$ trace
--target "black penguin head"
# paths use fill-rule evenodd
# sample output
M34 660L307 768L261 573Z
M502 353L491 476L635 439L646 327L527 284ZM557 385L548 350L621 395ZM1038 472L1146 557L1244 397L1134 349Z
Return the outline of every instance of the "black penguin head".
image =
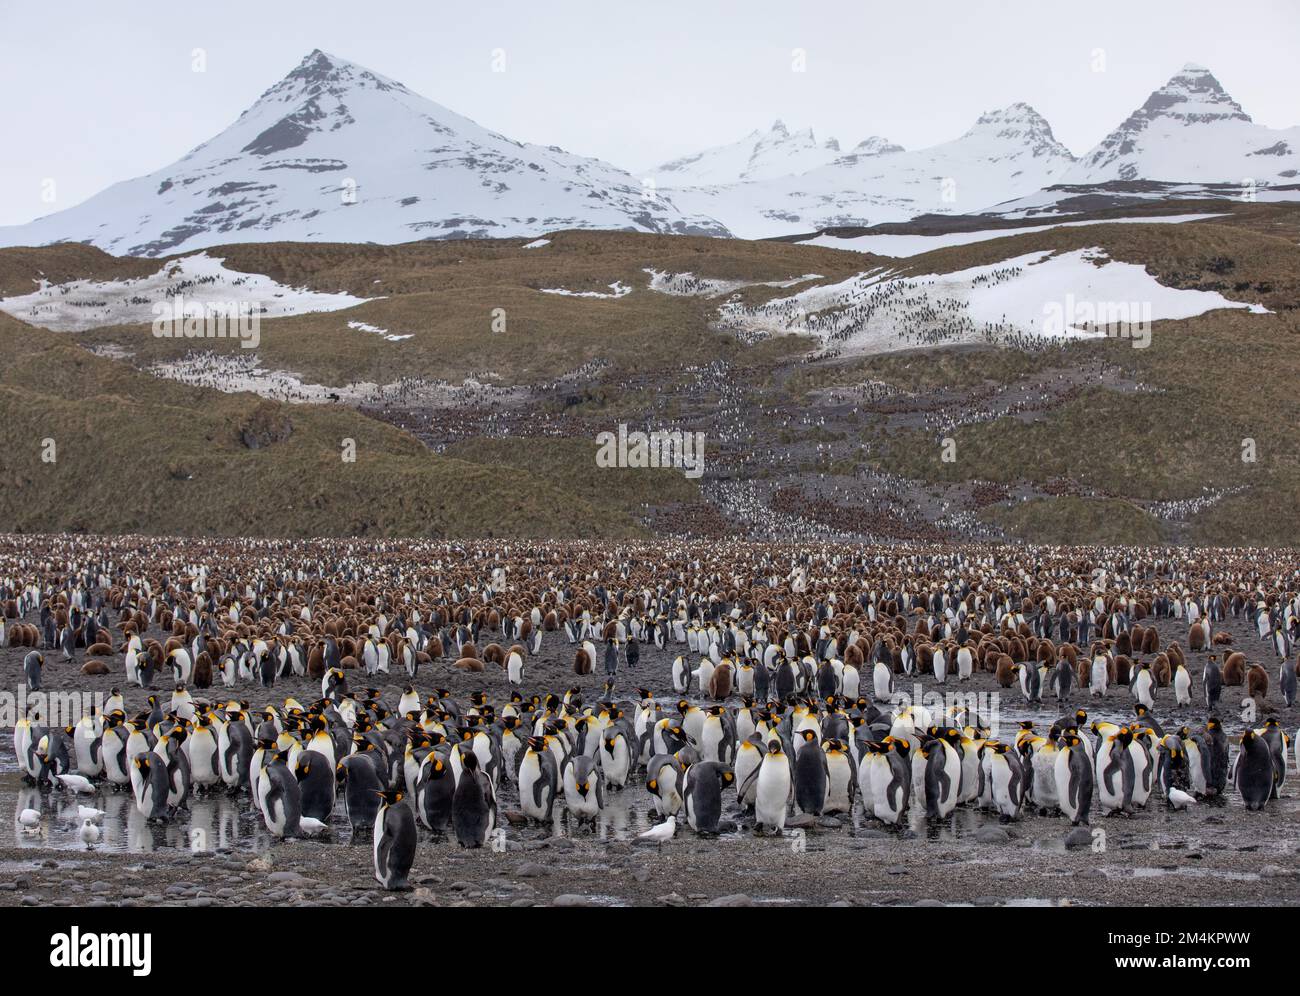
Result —
M779 756L783 754L782 746L779 740L773 740L768 744L767 753L773 756Z

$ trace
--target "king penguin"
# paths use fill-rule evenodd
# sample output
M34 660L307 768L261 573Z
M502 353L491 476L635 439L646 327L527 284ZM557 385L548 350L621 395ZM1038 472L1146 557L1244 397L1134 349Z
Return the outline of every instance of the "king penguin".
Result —
M768 829L778 832L784 830L787 808L793 796L793 783L790 763L784 751L780 738L775 738L770 743L758 771L755 799L755 813L758 826L762 829Z
M409 807L402 804L403 794L400 789L389 789L378 794L381 802L373 827L373 851L376 880L388 891L410 891L408 877L416 852L416 831L414 818Z
M1093 792L1093 777L1092 760L1084 747L1082 737L1076 732L1060 737L1054 771L1059 807L1073 825L1088 824Z
M1266 742L1252 730L1248 729L1242 734L1240 751L1235 766L1235 784L1247 809L1251 811L1262 811L1274 790L1274 761Z
M480 770L477 755L472 751L464 751L462 755L462 771L453 796L452 813L452 824L459 846L467 848L482 848L495 826L496 812L495 796L490 778Z

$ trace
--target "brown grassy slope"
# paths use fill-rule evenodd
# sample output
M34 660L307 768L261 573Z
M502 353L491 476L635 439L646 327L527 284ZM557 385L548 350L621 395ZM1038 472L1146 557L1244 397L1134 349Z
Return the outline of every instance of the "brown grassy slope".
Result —
M922 433L896 433L891 448L890 469L932 479L958 480L976 476L1004 482L1025 479L1039 482L1064 476L1101 491L1160 499L1193 497L1203 486L1230 487L1260 483L1261 474L1290 471L1300 454L1292 429L1300 418L1300 402L1293 389L1300 367L1295 351L1300 329L1300 315L1293 312L1267 316L1219 311L1188 321L1155 323L1150 348L1141 351L1116 341L1090 344L1143 383L1160 387L1159 392L1117 392L1097 385L1033 422L1010 417L956 429L958 461L942 464L937 443ZM1241 462L1242 439L1256 439L1258 462L1248 465Z
M207 535L622 536L639 532L629 514L594 506L522 470L506 475L482 464L433 455L407 434L343 408L277 405L248 394L228 395L150 378L121 363L92 356L68 339L0 316L0 420L6 428L0 480L0 530L76 530ZM251 450L240 440L240 431L255 415L262 422L289 419L293 430L286 440ZM42 439L57 441L57 463L41 462ZM356 440L356 463L344 463L341 447L343 438Z
M909 274L947 273L976 266L992 265L1017 256L1040 251L1065 252L1094 247L1102 248L1113 259L1143 266L1163 283L1175 287L1217 291L1232 300L1262 303L1268 308L1290 309L1300 303L1300 246L1290 236L1274 235L1238 225L1208 221L1174 225L1100 224L1025 234L936 250L909 258L902 270Z
M341 244L266 243L223 246L207 250L235 270L263 273L291 285L304 285L320 291L346 291L360 296L458 290L489 286L564 287L569 289L605 291L614 280L641 287L647 280L644 267L721 279L782 280L812 272L828 276L846 276L866 268L873 257L836 250L765 242L618 232L564 231L546 236L552 244L538 249L523 249L530 240L520 239L416 242L393 246Z
M456 443L444 450L446 456L479 462L495 467L509 468L509 475L522 471L566 489L594 507L618 510L633 508L642 503L664 505L699 501L699 485L675 469L647 468L598 468L595 463L597 448L596 439L525 438L515 437L468 440Z
M810 364L795 370L785 384L795 394L817 389L855 385L870 381L886 383L906 391L924 392L948 389L970 388L987 382L1002 383L1011 382L1062 362L1062 355L1048 352L1030 352L977 344L964 344L934 349L912 349L869 356L857 356ZM1079 357L1086 356L1086 346L1077 350Z
M209 251L235 269L263 273L290 285L376 298L348 311L263 321L258 357L266 368L292 371L308 381L336 386L355 381L390 383L404 376L459 381L491 373L495 384L543 383L594 361L605 361L621 374L654 374L682 364L725 359L736 364L760 364L808 345L792 339L774 339L749 348L708 328L718 301L670 296L647 290L646 267L730 279L783 280L814 272L835 280L866 267L870 258L854 253L732 240L590 232L563 232L544 248L524 250L524 240L416 243L399 246L280 244L221 247ZM134 353L137 365L178 357L195 345L194 341L154 339L143 326L103 328L83 335L86 343L111 343ZM543 293L543 288L606 292L616 280L636 290L618 299L583 298ZM413 338L394 343L348 328L348 321L359 321ZM207 340L201 347L218 352L242 352L235 341ZM747 293L758 298L778 291L756 288ZM504 332L493 323L504 312Z
M1199 223L1176 226L1109 225L1067 230L1067 236L1046 240L1046 233L1016 237L1013 249L992 243L954 248L919 258L915 268L956 270L1037 248L1101 245L1115 258L1144 264L1165 284L1216 290L1231 299L1262 302L1276 313L1264 316L1224 310L1185 321L1155 323L1150 348L1140 350L1120 341L1081 343L1067 351L1066 358L1102 355L1156 392L1120 393L1099 385L1031 422L1009 417L956 430L957 462L944 465L937 441L920 432L895 433L888 441L882 463L891 470L928 479L959 480L977 476L1003 482L1067 477L1098 492L1150 499L1190 499L1209 489L1245 489L1195 517L1191 532L1200 542L1295 542L1292 524L1300 513L1300 447L1293 430L1300 421L1300 402L1294 389L1300 370L1300 248L1288 239L1261 233L1250 227ZM1257 462L1242 462L1243 439L1256 440ZM981 373L996 362L984 358Z
M54 284L80 279L123 279L144 276L158 271L160 261L112 256L94 247L73 242L44 247L17 247L0 249L0 297L27 294L37 289L38 281L44 279Z
M1159 524L1154 518L1130 503L1119 499L1091 499L1064 496L1047 499L1035 499L1010 506L996 506L981 513L980 517L1001 526L1012 537L1035 543L1126 544L1150 545L1161 542L1162 534Z

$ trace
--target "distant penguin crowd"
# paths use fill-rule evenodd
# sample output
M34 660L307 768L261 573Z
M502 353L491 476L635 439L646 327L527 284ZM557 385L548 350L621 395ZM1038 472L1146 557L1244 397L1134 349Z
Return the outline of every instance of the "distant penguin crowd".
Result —
M0 646L18 649L28 692L76 684L77 675L122 675L103 703L63 726L47 722L36 705L16 723L13 748L26 781L85 796L108 789L128 792L146 821L183 820L193 795L220 791L248 799L273 837L332 839L337 818L373 844L374 877L384 889L407 889L422 837L470 848L503 846L511 828L567 816L571 828L598 825L611 792L640 792L656 823L641 837L662 844L683 826L702 836L745 828L779 834L795 815L817 818L856 813L894 827L915 813L941 821L963 806L1008 821L1055 814L1078 826L1160 804L1174 811L1230 801L1257 812L1277 799L1300 749L1277 713L1295 708L1300 569L1280 552L1216 552L1213 563L1179 550L737 544L379 543L60 538L8 537L0 545ZM963 695L951 706L910 700L915 687L942 697L980 676L1047 718L1000 725ZM536 658L558 641L571 647L573 677L551 663L539 688ZM1227 631L1230 617L1257 642L1249 660ZM88 849L101 841L92 806L80 834ZM1187 639L1163 642L1156 624ZM1276 690L1260 658L1275 661ZM24 809L22 828L41 814Z

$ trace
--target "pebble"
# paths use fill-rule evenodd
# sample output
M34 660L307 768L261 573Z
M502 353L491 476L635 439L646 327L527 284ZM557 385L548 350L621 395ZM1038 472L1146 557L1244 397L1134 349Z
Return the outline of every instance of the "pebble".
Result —
M536 878L545 876L549 874L549 869L539 863L531 862L525 862L518 867L514 873L515 877L520 878Z
M753 901L749 895L742 893L726 895L717 897L708 901L704 906L711 907L749 907L754 905Z
M1259 872L1260 878L1288 878L1297 876L1300 872L1292 869L1285 868L1276 864L1266 864L1260 868Z
M590 907L600 905L592 897L576 894L563 894L556 897L551 901L551 905L555 907Z
M1064 842L1067 849L1072 850L1084 848L1091 848L1093 839L1091 831L1084 827L1075 827L1065 835Z

